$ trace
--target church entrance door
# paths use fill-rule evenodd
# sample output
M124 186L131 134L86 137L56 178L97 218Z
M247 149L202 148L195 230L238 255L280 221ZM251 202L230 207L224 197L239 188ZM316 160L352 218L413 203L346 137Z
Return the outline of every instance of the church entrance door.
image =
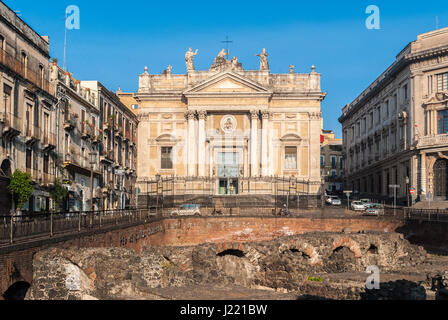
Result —
M219 152L218 155L218 169L219 189L218 191L219 195L237 195L239 192L239 154L236 152Z

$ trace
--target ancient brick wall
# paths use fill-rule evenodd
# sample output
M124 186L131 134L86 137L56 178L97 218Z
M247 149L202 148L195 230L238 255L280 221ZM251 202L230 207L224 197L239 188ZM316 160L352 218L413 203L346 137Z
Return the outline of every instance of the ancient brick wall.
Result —
M171 218L152 222L147 224L138 224L130 225L124 228L112 228L105 230L99 230L38 241L30 243L0 248L0 293L4 293L10 286L18 281L32 282L33 278L32 262L35 254L41 250L55 247L62 248L128 248L140 252L144 246L191 246L204 243L213 243L220 244L265 241L280 237L298 235L310 232L342 232L345 228L355 232L364 230L368 231L391 232L397 231L403 233L407 236L411 232L418 233L422 242L426 239L447 239L447 225L413 224L407 226L401 220L368 218L338 219L286 218L264 217L266 218L224 217L219 218L189 217L175 219Z

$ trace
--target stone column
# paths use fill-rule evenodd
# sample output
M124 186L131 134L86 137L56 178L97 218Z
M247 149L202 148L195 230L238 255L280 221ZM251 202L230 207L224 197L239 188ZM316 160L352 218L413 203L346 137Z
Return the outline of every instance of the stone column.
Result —
M198 132L198 175L201 177L205 177L206 173L206 134L205 123L207 115L207 111L199 111L198 114L199 123Z
M268 176L269 174L268 153L268 141L269 125L269 121L270 113L267 111L263 111L262 114L262 167L262 176Z
M420 172L421 178L420 176L421 186L421 196L424 198L426 198L427 186L427 182L426 175L427 177L426 162L426 153L422 152L421 155L421 165Z
M259 161L260 163L258 156L258 132L259 112L254 110L252 111L251 112L251 177L254 177L259 175Z
M274 141L279 137L275 137L274 134L273 115L273 113L270 113L269 130L268 144L269 146L269 154L268 158L269 166L269 174L270 176L274 176L274 164L276 160L274 158L274 149L275 151Z
M188 176L194 176L196 175L195 156L196 145L195 134L195 120L196 116L194 111L188 111L186 115L188 120L188 164L187 162L188 168Z

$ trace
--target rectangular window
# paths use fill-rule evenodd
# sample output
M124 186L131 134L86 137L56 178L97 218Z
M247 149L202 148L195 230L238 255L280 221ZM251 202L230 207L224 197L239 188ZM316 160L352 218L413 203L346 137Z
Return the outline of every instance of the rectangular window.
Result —
M438 111L438 134L444 134L448 133L448 110Z
M44 155L43 162L43 172L46 174L50 173L49 172L49 155Z
M408 99L408 85L406 85L408 84L404 85L403 90L403 95L404 101L407 101Z
M393 102L394 100L394 107L393 105L394 111L394 113L398 113L398 97L396 93L394 96Z
M321 167L325 166L325 158L326 157L322 156L320 158Z
M448 89L448 72L446 73L445 73L437 75L438 88L438 92L447 91Z
M339 158L340 164L339 162L340 166L341 171L343 168L343 157L341 157Z
M5 84L3 88L4 94L4 110L7 114L11 114L11 96L12 88Z
M390 117L389 116L389 100L387 100L386 103L386 108L385 106L386 110L385 109L386 112L386 118Z
M337 168L337 157L335 156L331 156L331 165L333 169Z
M161 169L173 169L172 152L173 147L162 147L161 150Z
M28 149L26 149L26 167L27 169L31 169L32 165L32 150Z
M296 170L297 168L297 147L286 147L285 150L285 168L288 170Z

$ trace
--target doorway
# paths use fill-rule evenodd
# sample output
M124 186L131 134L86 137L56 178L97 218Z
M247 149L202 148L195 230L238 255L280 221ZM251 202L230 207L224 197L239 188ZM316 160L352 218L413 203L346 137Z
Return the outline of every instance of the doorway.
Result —
M219 181L219 195L238 195L239 193L239 180L234 178L220 178Z
M239 152L219 152L218 155L218 182L219 180L218 193L220 195L237 195L239 192Z
M441 159L437 161L436 162L433 169L434 175L434 194L435 200L447 200L448 198L448 177L447 173L448 161L444 159Z

